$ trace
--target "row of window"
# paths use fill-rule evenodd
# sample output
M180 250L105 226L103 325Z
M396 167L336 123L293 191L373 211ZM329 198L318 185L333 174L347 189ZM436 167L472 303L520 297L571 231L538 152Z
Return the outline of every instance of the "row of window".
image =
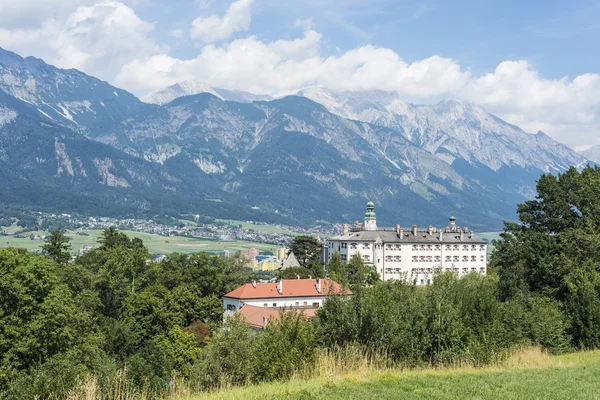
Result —
M460 272L465 274L471 272L476 272L479 270L480 273L485 273L485 267L480 267L479 269L474 267L469 268L465 267L463 268L459 268L453 267L455 268L446 268L442 271L449 272L456 272L456 273ZM412 268L411 272L414 274L430 274L437 271L439 269L425 268ZM387 268L386 271L387 273Z
M441 262L441 256L412 256L412 262ZM456 255L456 256L445 256L445 262L461 262L461 257ZM462 257L462 262L477 262L477 256L474 255L470 257L466 255ZM480 259L483 263L485 260L485 256L480 256ZM385 261L388 261L387 257Z
M435 245L412 245L412 251L426 251L441 250L441 245L437 244ZM486 251L486 245L462 245L462 251L477 251L479 248L479 251ZM445 251L457 251L461 250L461 245L445 245ZM390 244L386 244L385 249L389 251L394 250L400 250L402 245L398 244L394 245ZM368 243L363 243L360 247L364 250L370 250L372 246ZM357 243L350 243L350 249L359 249L359 244ZM348 243L344 242L340 243L340 248L348 248ZM333 248L333 243L329 243L329 247Z
M402 261L402 257L400 256L394 256L388 255L385 257L385 261L388 262L400 262Z
M317 302L313 303L312 302L312 307L317 308L319 308L319 303ZM304 307L308 307L308 302L306 301L304 301L302 305ZM279 307L278 306L278 303L272 303L272 307L275 308ZM295 302L295 307L301 307L300 302ZM268 303L264 303L263 306L265 308L269 308ZM283 308L284 307L286 307L284 302Z

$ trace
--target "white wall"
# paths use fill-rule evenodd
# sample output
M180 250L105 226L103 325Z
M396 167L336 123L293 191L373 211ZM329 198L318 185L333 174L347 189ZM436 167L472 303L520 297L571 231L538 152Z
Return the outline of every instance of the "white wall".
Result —
M430 244L411 244L384 243L381 249L375 249L375 242L354 241L342 242L347 244L346 248L338 241L332 241L327 244L327 262L336 250L346 257L347 262L356 253L369 256L369 262L375 265L380 276L383 280L396 279L405 279L416 280L417 284L426 284L432 277L436 270L440 268L444 271L456 271L460 276L473 272L485 274L487 270L487 245L473 244L466 242L461 242L449 244L434 243ZM356 249L352 249L352 243L356 243ZM369 248L365 248L365 244L369 244ZM401 261L396 261L399 256ZM416 245L417 249L412 249Z
M317 303L320 308L325 300L326 295L324 292L323 296L305 297L290 297L274 298L252 299L243 300L224 298L223 299L225 310L228 310L228 305L235 306L237 311L242 305L246 304L259 307L265 307L265 303L268 308L278 307L276 308L289 307L312 307L314 303ZM303 305L306 301L307 305Z

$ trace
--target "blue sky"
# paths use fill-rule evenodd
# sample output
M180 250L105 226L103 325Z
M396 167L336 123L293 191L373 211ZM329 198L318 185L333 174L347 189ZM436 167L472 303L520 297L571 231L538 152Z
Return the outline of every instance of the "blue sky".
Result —
M476 73L488 72L504 60L527 59L547 78L559 78L600 70L600 1L526 1L504 0L471 1L323 0L293 1L283 0L256 0L253 5L252 22L248 31L237 33L235 37L255 35L266 41L295 38L302 32L301 28L295 25L298 20L312 20L314 29L323 34L327 43L323 50L324 55L333 54L369 44L393 49L407 61L416 61L436 54L456 59ZM134 7L145 20L158 22L153 36L158 40L167 36L170 29L186 29L199 14L224 15L231 2L225 1L196 0L164 2L147 0ZM197 50L192 40L181 42L172 39L173 55L184 58L192 58Z
M188 0L182 1L126 0L0 0L0 46L23 55L34 55L60 67L76 68L131 91L141 97L179 81L198 80L214 86L283 96L310 85L321 85L340 90L380 89L397 91L407 102L430 103L444 98L455 97L481 104L488 110L532 133L542 130L558 140L576 148L585 148L600 142L600 1L511 1L273 0Z

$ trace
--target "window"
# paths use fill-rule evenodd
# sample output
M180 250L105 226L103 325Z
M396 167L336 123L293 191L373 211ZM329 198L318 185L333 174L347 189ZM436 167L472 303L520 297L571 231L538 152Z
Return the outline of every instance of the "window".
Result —
M277 303L273 303L272 307L273 305L273 307L277 307Z
M441 256L435 256L435 262L441 262Z
M392 256L386 256L385 259L386 262L391 262L392 260Z
M476 256L471 256L471 262L476 262Z
M467 245L463 245L463 249L464 251L468 251L469 250L469 246Z
M231 311L235 311L236 310L236 306L232 304L228 304L227 306L227 310Z
M438 244L439 245L435 245L435 250L440 250L441 248L442 247Z
M485 245L480 245L480 251L486 250L485 249Z
M395 256L395 257L394 261L399 262L401 262L401 256Z
M362 248L365 249L370 249L370 244L366 243L364 244L363 244Z
M418 249L418 245L413 245L412 248L413 251L417 251Z
M296 302L295 305L296 306L298 307L300 304L299 302Z
M472 251L476 251L477 250L477 246L476 245L472 245L471 248Z
M392 246L389 244L388 243L385 247L386 250L392 250Z
M468 262L468 256L463 256L462 261L464 262Z
M316 308L320 308L318 307L320 306L318 302L314 302L316 303L312 303L312 307Z
M452 245L446 245L445 248L445 250L450 251L452 249L451 246Z
M364 261L369 262L370 262L370 256L368 255L364 255L364 257L363 255Z
M357 243L351 243L350 246L351 249L357 249Z
M418 256L412 256L412 262L418 262Z
M347 260L347 256L346 254L342 254L341 257L341 261L346 262Z
M427 245L427 250L430 250L428 251L432 250L432 245Z
M396 246L396 250L400 250L401 249L401 245L397 244Z
M454 251L458 251L459 249L459 245L454 245L453 248Z
M309 305L308 304L308 302L306 301L302 304L305 306Z
M264 303L263 306L265 308L269 307L268 306L268 303Z
M453 259L454 262L459 262L460 260L459 256L454 256Z
M425 245L421 245L420 248L421 251L427 250L426 249Z
M483 263L485 260L485 256L482 255L480 258Z
M446 256L445 259L446 262L451 262L452 257L450 256Z

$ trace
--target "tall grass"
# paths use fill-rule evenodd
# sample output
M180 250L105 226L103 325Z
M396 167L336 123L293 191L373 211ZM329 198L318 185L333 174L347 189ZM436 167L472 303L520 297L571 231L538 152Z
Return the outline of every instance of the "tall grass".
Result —
M314 366L305 366L296 372L289 381L298 382L317 380L333 381L349 377L353 379L368 379L369 375L385 373L405 373L409 374L430 373L451 373L455 371L477 370L522 369L561 367L571 365L556 356L552 356L539 347L526 347L515 349L489 366L479 367L467 359L447 366L433 365L421 368L407 368L394 362L384 353L376 353L357 346L348 346L331 349L323 349L318 352ZM176 400L187 400L200 393L223 392L231 391L234 387L241 388L225 380L209 391L203 391L196 382L176 377L160 392L137 388L129 381L123 371L119 371L115 376L100 383L96 377L89 377L68 393L67 400L149 400L153 399Z

